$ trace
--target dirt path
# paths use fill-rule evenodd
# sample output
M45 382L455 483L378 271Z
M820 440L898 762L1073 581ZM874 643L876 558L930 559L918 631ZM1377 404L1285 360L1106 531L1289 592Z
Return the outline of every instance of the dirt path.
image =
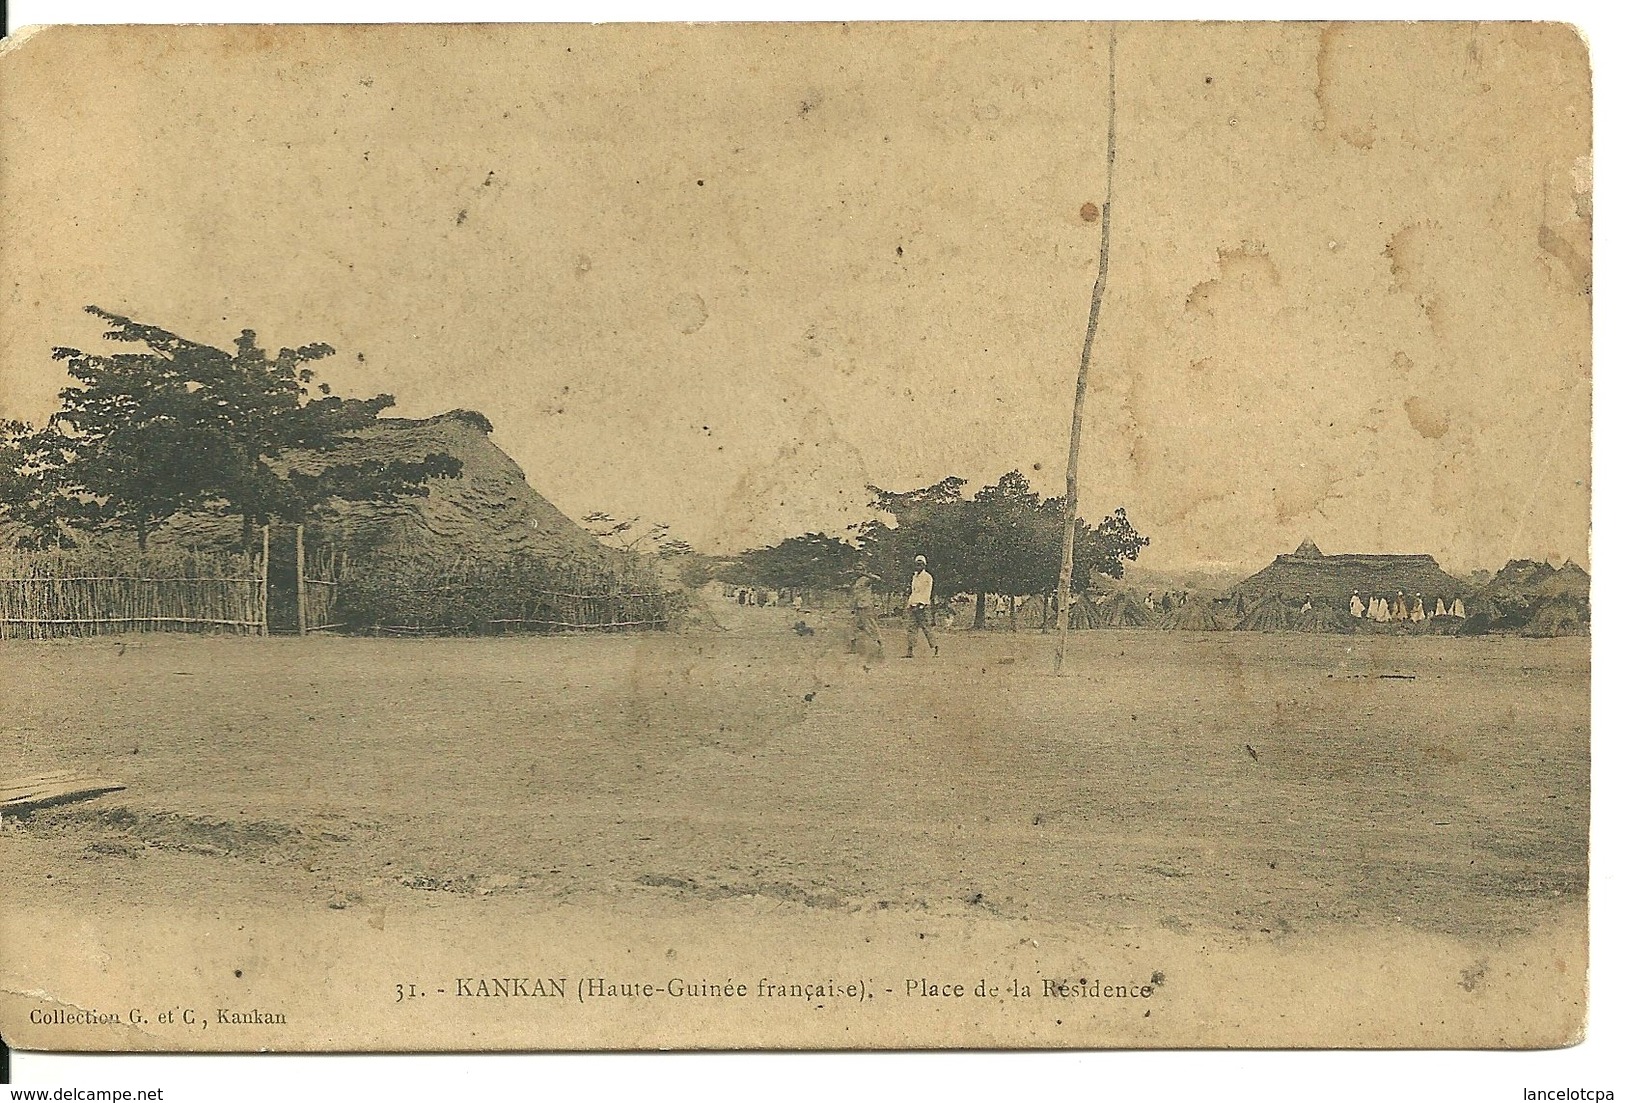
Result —
M800 916L827 933L896 922L1154 932L1156 939L1324 949L1342 939L1418 939L1487 947L1577 924L1586 889L1588 727L1585 640L1464 640L1100 631L1076 635L1070 676L1047 677L1049 639L1035 634L948 633L941 659L863 663L825 623L812 638L790 632L790 610L750 610L726 631L674 636L408 641L163 638L4 645L6 716L0 776L76 767L124 780L128 791L5 827L0 892L43 910L97 904L201 916L249 903L266 914L395 917L459 908L483 922L516 909L592 912L624 931L663 918L704 928L704 915Z

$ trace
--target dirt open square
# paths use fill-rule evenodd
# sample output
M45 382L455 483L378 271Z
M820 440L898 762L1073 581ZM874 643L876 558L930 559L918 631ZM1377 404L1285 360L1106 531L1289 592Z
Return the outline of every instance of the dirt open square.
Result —
M24 957L4 987L69 1004L243 1000L295 1009L284 1035L254 1035L258 1045L578 1047L645 1030L667 1045L762 1044L1561 1044L1583 1027L1588 808L1588 641L1102 630L1073 633L1067 677L1051 675L1052 634L946 631L939 658L901 659L901 630L888 626L885 660L852 657L836 616L797 636L789 610L739 609L718 630L642 635L421 640L143 636L4 644L0 777L72 768L123 781L125 791L5 823L0 882ZM511 1001L395 1003L397 982L443 989L460 977L542 974L771 977L806 971L878 988L856 1007L606 1006L514 1010ZM1157 985L1155 1009L990 997L984 1008L912 1010L903 993L908 977L1115 977ZM128 1045L242 1048L247 1035L165 1035L129 1026ZM359 1021L354 1001L376 998L377 1017ZM137 976L113 965L128 956L152 965Z

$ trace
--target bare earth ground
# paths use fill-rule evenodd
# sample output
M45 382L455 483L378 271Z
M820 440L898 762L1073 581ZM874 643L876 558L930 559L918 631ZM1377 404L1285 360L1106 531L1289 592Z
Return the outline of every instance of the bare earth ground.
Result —
M0 778L74 768L126 782L126 792L8 822L0 838L6 1036L54 1048L91 1044L88 1034L26 1026L29 1007L227 1002L292 1008L289 1027L229 1037L132 1029L100 1044L166 1048L799 1044L1562 1044L1583 1028L1588 806L1588 641L1125 631L1075 632L1067 678L1050 675L1051 635L944 632L941 658L900 659L901 632L889 631L884 662L848 657L839 619L812 617L817 635L796 636L789 610L726 609L723 630L662 635L409 641L148 636L0 645ZM866 982L857 1007L665 1000L591 1006L577 1000L580 976L785 978L786 972ZM1066 1000L908 1001L904 979L926 973L953 981L1094 977L1156 984L1156 1008ZM458 976L568 975L571 1009L463 999L437 993ZM403 980L435 992L422 1005L392 1003Z

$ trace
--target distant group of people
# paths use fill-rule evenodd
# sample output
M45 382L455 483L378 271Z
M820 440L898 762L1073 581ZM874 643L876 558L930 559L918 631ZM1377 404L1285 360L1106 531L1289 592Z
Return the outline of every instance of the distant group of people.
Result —
M802 607L802 596L794 591L783 591L771 588L753 587L739 587L732 597L738 605L752 607L778 607L781 603L786 603L798 610Z
M1422 623L1431 617L1449 616L1464 619L1466 614L1462 599L1456 596L1448 605L1442 596L1434 599L1431 611L1421 592L1408 597L1401 591L1395 594L1391 601L1386 594L1371 594L1368 599L1363 599L1359 591L1354 591L1349 602L1349 614L1356 619L1365 619L1378 623ZM1305 609L1310 608L1306 599Z

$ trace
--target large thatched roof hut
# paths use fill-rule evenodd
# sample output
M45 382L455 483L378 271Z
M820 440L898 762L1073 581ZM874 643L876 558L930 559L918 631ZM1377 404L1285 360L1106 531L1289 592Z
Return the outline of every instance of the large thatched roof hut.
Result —
M461 463L456 476L429 480L422 494L406 494L391 502L330 502L307 524L306 547L325 559L325 570L338 579L336 618L353 630L405 634L655 627L670 623L675 607L655 570L629 553L606 547L529 485L520 467L489 438L491 424L478 413L456 411L425 419L385 419L356 433L340 447L318 453L289 453L281 463L311 475L340 464L367 467L447 455ZM240 519L198 514L176 517L154 535L155 542L192 547L230 547L240 539ZM292 547L287 525L272 537L270 603L274 630L279 594L291 593Z
M1312 541L1306 540L1294 553L1278 555L1270 565L1234 586L1232 593L1244 597L1249 606L1267 597L1279 598L1296 608L1306 597L1317 603L1341 603L1345 608L1352 593L1422 593L1429 601L1439 597L1449 599L1467 593L1467 585L1444 571L1430 554L1323 554Z
M358 432L338 448L318 453L289 452L280 465L314 474L336 465L418 461L440 452L462 463L457 477L430 480L423 496L404 496L391 503L333 502L311 526L310 540L342 546L352 554L401 551L487 558L524 554L555 561L603 562L616 555L534 489L519 466L490 439L491 424L477 412L458 410L423 419L385 418ZM208 514L182 514L154 533L154 543L194 547L234 547L240 539L239 519Z

